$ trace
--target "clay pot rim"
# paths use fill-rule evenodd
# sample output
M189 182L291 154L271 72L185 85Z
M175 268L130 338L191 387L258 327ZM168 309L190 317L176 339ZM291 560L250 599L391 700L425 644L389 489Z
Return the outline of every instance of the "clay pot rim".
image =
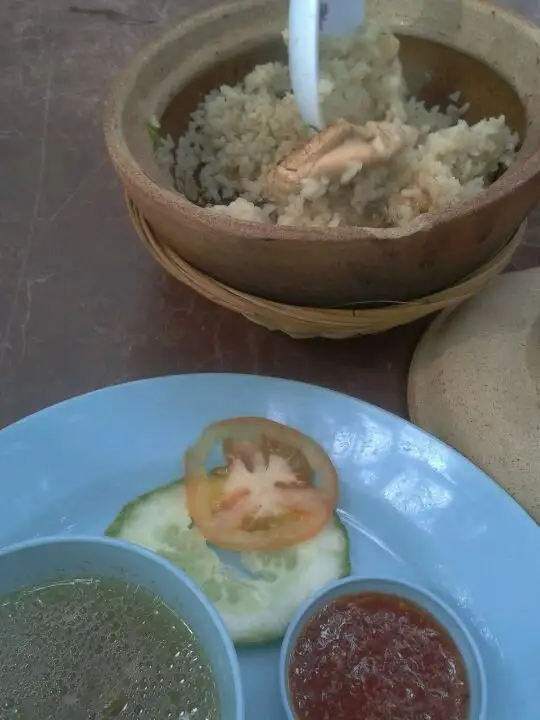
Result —
M137 82L138 76L150 58L155 56L165 46L206 24L220 19L226 14L247 10L255 5L265 5L268 0L229 0L224 3L187 17L138 51L113 85L105 104L104 117L105 141L111 160L121 177L125 178L144 195L150 198L155 207L168 213L184 217L214 230L253 239L315 242L323 240L341 243L361 238L367 240L403 240L416 234L431 232L434 228L475 213L480 209L497 203L537 174L540 166L540 146L531 151L527 146L527 137L515 161L501 177L471 199L454 203L439 211L430 211L417 217L404 227L376 228L361 226L343 226L332 228L285 226L241 220L225 215L217 214L188 200L183 194L164 185L160 185L147 175L130 150L122 129L122 117L125 103ZM496 13L518 29L520 34L532 35L540 51L540 28L532 21L513 10L487 0L461 0L479 13ZM412 38L422 36L411 31Z

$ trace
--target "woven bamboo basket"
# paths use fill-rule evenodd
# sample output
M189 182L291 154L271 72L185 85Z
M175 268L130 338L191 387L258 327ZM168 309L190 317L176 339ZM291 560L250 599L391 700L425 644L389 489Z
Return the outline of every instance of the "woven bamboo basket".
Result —
M141 240L161 266L178 280L209 300L227 309L240 314L249 320L270 330L278 330L296 339L315 338L344 339L362 335L381 333L392 328L407 324L441 310L455 307L479 292L488 282L502 272L523 240L526 230L526 222L522 224L518 231L492 259L453 287L409 302L393 303L380 307L330 308L314 308L282 304L235 290L202 273L187 263L170 247L160 241L133 201L126 197L129 216Z

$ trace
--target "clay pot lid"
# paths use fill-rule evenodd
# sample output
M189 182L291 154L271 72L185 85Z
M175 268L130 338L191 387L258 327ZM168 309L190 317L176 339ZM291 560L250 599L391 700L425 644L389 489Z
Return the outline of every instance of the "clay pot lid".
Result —
M540 524L540 268L530 270L507 274L497 279L482 293L459 308L440 315L426 332L415 352L409 373L408 388L408 403L411 420L458 450L498 482Z

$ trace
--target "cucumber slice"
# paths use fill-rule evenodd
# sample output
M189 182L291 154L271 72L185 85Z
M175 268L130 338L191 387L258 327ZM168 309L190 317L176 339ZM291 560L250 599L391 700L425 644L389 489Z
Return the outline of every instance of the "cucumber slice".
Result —
M350 573L348 534L336 514L327 527L315 538L283 550L226 554L238 557L240 570L222 561L217 553L194 526L188 513L183 482L179 480L139 497L124 508L106 531L106 535L126 540L143 546L165 557L179 567L197 583L219 611L235 643L240 644L268 641L280 638L300 605L324 586Z

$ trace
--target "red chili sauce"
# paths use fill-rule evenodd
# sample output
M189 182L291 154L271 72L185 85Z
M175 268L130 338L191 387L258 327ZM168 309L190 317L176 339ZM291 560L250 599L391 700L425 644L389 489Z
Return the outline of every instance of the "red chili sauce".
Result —
M409 601L396 596L379 593L365 593L338 598L328 603L310 620L301 633L291 654L288 679L291 704L298 720L467 720L469 707L469 690L465 667L460 653L449 633L426 611Z

